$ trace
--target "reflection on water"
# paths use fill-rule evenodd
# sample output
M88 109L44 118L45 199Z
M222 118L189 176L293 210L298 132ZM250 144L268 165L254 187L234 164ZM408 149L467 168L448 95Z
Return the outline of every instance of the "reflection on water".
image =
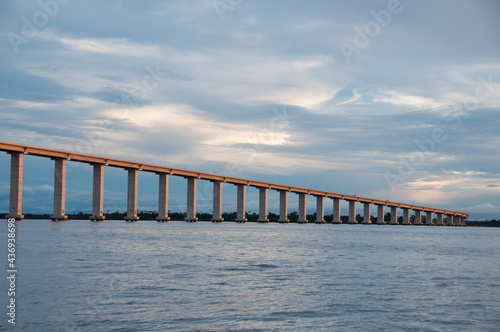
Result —
M110 221L95 223L88 221L67 221L60 223L36 220L25 220L18 224L18 330L35 331L108 331L114 329L125 331L288 331L406 330L495 331L500 325L500 288L499 229L382 226L372 225L328 225L205 223L172 222L167 223ZM7 229L3 227L0 234L4 248ZM6 290L6 278L2 278L1 287Z

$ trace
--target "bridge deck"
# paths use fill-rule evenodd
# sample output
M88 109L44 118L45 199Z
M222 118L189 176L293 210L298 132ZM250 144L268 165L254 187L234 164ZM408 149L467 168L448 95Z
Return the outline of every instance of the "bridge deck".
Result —
M252 180L241 178L194 171L136 162L83 154L32 146L15 144L6 142L0 142L0 151L11 152L19 152L29 155L51 158L62 158L70 161L94 164L101 164L107 166L157 173L164 173L176 176L189 177L212 181L219 181L234 184L242 184L253 187L287 191L297 193L334 198L339 198L344 200L403 208L446 214L451 214L467 218L468 214L463 212L440 209L397 202L393 201L376 199L354 195L349 195L332 192L285 185L261 181Z

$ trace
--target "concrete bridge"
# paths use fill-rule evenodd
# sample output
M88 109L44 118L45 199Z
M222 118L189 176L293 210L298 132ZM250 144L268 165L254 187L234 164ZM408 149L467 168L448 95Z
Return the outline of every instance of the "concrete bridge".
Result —
M221 207L222 183L229 183L237 186L237 215L236 222L242 223L246 222L245 207L246 187L251 186L259 189L259 223L268 223L267 213L268 205L267 199L268 189L280 192L279 223L288 223L288 193L297 193L299 200L298 223L307 223L306 200L308 194L316 197L316 223L325 223L324 216L325 198L333 201L333 224L342 224L340 212L341 199L349 203L349 224L356 224L356 202L363 203L363 224L371 224L371 209L374 204L377 210L377 224L385 224L384 217L386 208L390 208L391 219L387 224L398 225L398 209L402 209L403 215L402 225L423 225L422 219L425 215L425 225L465 226L467 213L357 196L259 181L147 164L31 146L0 142L0 151L4 151L11 155L10 199L9 214L5 217L22 220L22 193L23 155L29 155L50 158L55 162L54 183L54 207L52 220L59 221L67 219L65 212L65 197L66 165L67 161L87 163L93 167L92 221L101 221L105 219L103 212L103 187L105 166L125 169L128 173L127 213L125 220L133 222L138 220L137 207L138 171L157 173L159 182L158 207L158 222L169 222L168 209L168 190L169 176L177 176L187 178L187 207L186 222L196 222L196 193L198 180L212 181L213 185L213 222L223 222ZM414 221L409 217L412 209L414 213Z

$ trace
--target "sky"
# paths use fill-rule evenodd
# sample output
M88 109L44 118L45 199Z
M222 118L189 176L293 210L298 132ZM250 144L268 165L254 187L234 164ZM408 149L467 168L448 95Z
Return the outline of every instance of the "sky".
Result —
M500 219L500 1L424 1L230 0L136 1L117 0L103 1L53 0L23 1L0 1L0 141L39 146L252 179L467 212L471 219ZM23 212L50 213L52 209L53 161L25 155ZM92 169L89 165L68 162L66 211L91 211ZM104 209L113 211L126 209L126 171L106 167ZM158 185L156 175L139 173L139 209L156 209ZM10 158L0 152L0 210L8 211ZM185 211L185 178L170 177L170 210ZM211 183L198 182L198 212L211 211ZM223 185L223 211L235 211L236 189L232 184ZM248 188L247 209L257 213L257 190ZM279 193L269 191L269 211L278 212ZM289 211L297 208L296 194L290 194ZM315 211L314 197L308 197L308 213ZM331 214L332 204L326 203L326 212Z

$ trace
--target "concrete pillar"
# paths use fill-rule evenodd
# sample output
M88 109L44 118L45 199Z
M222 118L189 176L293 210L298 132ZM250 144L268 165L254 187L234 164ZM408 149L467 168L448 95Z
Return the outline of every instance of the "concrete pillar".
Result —
M463 217L459 216L456 216L456 221L457 219L456 225L459 226L463 226Z
M445 225L443 223L443 214L441 213L436 213L437 217L436 226L441 226Z
M57 158L53 160L55 161L54 181L54 211L51 217L52 221L58 221L65 220L68 218L65 214L65 196L66 174L66 159Z
M411 225L410 220L410 209L408 208L403 208L403 221L402 225Z
M385 206L383 205L377 205L377 224L383 225L384 224L385 224L384 218L385 216L385 212L384 210Z
M371 224L371 203L364 202L364 215L363 224Z
M349 201L349 218L348 223L351 224L357 224L356 215L356 201Z
M137 203L138 181L138 169L128 169L128 175L127 198L127 214L125 218L126 221L135 222L139 220L139 218L137 215Z
M11 162L10 195L10 203L8 215L5 216L8 220L12 218L19 222L24 217L22 214L22 189L23 167L23 154L18 152L11 152Z
M298 214L298 218L297 222L300 224L303 224L308 223L307 216L307 198L306 194L302 193L298 193L299 209Z
M447 221L446 225L449 226L454 226L454 215L450 214L447 214Z
M393 225L397 225L399 224L397 220L397 207L393 206L391 206L391 217L390 224Z
M246 203L245 205L246 199L246 186L238 183L237 188L237 216L235 221L238 223L244 223L247 221L245 209Z
M167 222L171 219L168 215L168 190L169 178L169 174L163 173L158 173L159 179L159 184L158 207L158 214L157 218L156 218L158 222Z
M324 196L316 196L316 222L314 223L319 224L323 224L326 222L324 218Z
M426 224L424 225L430 226L434 225L433 220L433 212L431 211L427 211L426 214Z
M420 210L415 210L415 218L414 225L422 225L421 217L422 211Z
M100 164L93 164L93 185L92 208L92 214L90 218L91 221L103 221L105 218L103 214L103 197L104 175L104 165Z
M187 180L187 211L185 221L188 222L195 222L199 219L196 216L196 185L197 179L192 177L188 177Z
M213 210L212 222L217 223L219 223L223 221L222 214L222 182L220 181L213 181Z
M287 223L289 222L288 215L288 203L287 205L288 197L288 191L282 190L280 192L280 213L278 222L281 223Z
M332 223L335 224L340 224L342 223L341 218L341 213L340 206L341 208L340 202L340 198L334 198L333 201L333 218Z
M267 217L267 193L268 189L266 188L259 188L259 215L258 222L261 223L267 223L270 221Z

